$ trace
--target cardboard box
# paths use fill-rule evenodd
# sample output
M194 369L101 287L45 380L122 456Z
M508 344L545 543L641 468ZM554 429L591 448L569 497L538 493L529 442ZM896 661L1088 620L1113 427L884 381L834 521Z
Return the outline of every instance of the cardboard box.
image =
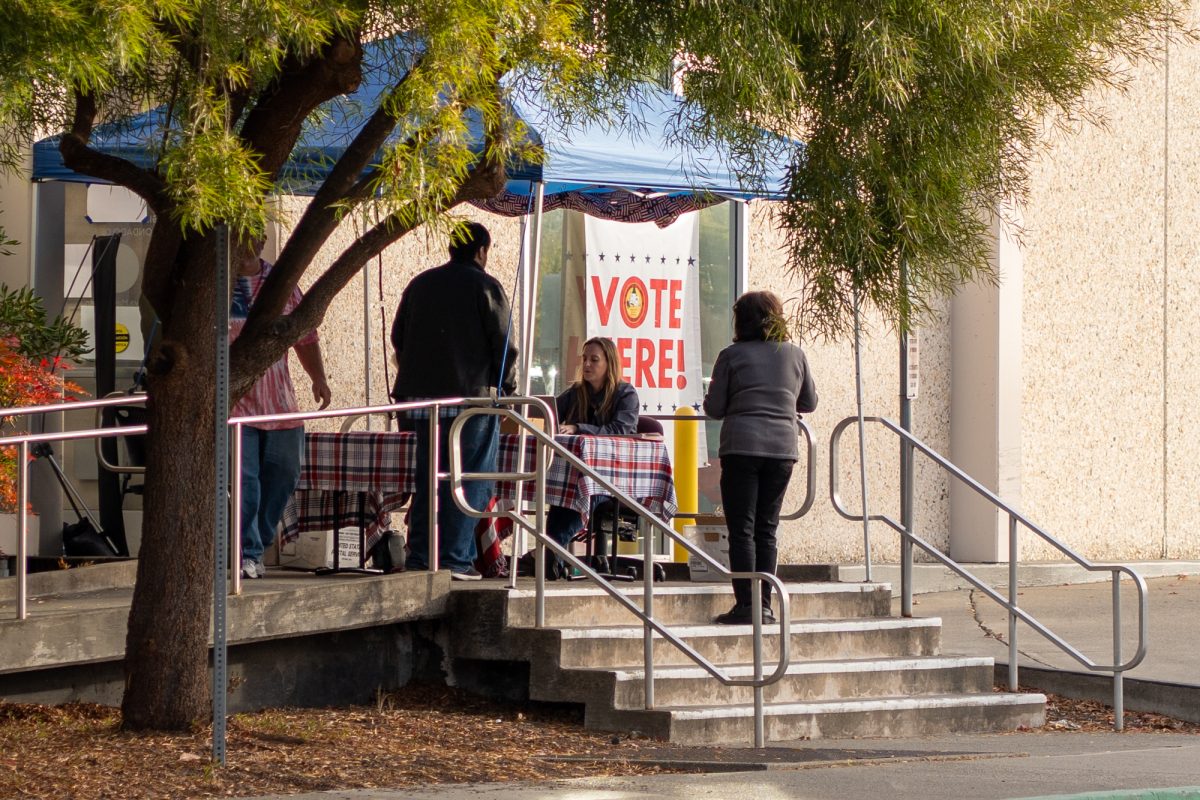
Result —
M333 546L334 536L332 531L303 532L295 539L280 546L279 565L285 568L312 570L333 567ZM356 568L360 566L359 555L359 531L357 527L344 527L339 530L339 564L341 568Z
M727 569L729 568L729 548L728 531L723 521L718 524L712 524L709 518L702 517L697 519L697 524L685 526L683 533L694 546L702 551ZM688 563L691 581L716 582L728 580L725 574L713 568L704 560L689 552Z
M516 434L521 432L523 428L509 418L503 417L500 423L500 433L505 434ZM529 423L540 430L545 431L545 421L540 418L533 418L528 419Z
M17 552L18 533L17 528L17 514L13 513L0 514L0 551L7 557L15 556ZM27 554L32 555L38 554L40 522L39 516L30 512L27 516ZM61 548L61 537L59 543Z

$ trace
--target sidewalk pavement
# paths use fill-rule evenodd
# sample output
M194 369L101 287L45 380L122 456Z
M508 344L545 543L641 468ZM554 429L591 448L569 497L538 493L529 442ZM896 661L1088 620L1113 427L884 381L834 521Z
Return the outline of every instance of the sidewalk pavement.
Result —
M1011 800L1015 798L1151 798L1159 800L1200 800L1200 735L1181 733L1078 732L1045 730L1004 734L952 735L906 739L818 740L771 744L812 755L810 760L784 765L751 765L749 771L572 780L543 783L440 786L401 790L340 791L292 796L298 800L348 800L416 798L447 800L704 800L844 800L848 798L885 798L889 800ZM1200 671L1195 654L1200 615L1200 562L1151 562L1134 566L1148 579L1149 641L1147 656L1126 681L1126 709L1132 711L1139 682L1184 684L1183 702L1200 715ZM1007 663L1007 624L1004 611L978 590L927 591L945 586L948 579L939 567L918 566L915 584L926 592L914 596L913 616L942 617L942 653L987 655ZM1022 607L1093 660L1105 663L1112 661L1111 583L1027 586L1017 593ZM1017 634L1025 683L1036 667L1084 671L1076 662L1022 623ZM1123 659L1135 652L1136 593L1127 579L1122 586ZM1060 565L1022 565L1023 581L1036 583L1074 578ZM1000 588L1007 584L1006 567L973 567ZM1101 677L1099 698L1111 703L1111 677ZM872 578L892 581L898 595L899 581L881 567Z
M1155 798L1162 800L1200 800L1200 736L1183 734L1030 733L953 736L906 739L797 742L793 746L815 751L832 748L858 751L861 758L836 762L821 760L807 767L746 772L579 779L541 783L447 785L399 790L340 791L289 796L289 800L398 800L402 798L451 800L653 800L844 800L848 798L878 798L882 800L1006 800L1049 796ZM904 753L894 758L871 758L872 750Z

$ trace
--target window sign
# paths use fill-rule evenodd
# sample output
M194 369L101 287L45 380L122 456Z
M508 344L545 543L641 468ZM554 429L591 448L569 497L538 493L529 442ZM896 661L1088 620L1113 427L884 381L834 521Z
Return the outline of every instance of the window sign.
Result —
M700 405L718 353L732 342L732 307L736 290L736 203L727 202L685 216L664 230L653 224L606 222L567 209L551 211L543 217L536 328L531 385L534 394L558 394L579 377L579 354L588 335L611 336L621 349L621 339L629 339L621 354L626 379L636 386L646 414L672 414L672 405ZM700 424L700 512L707 513L720 503L717 452L720 423ZM603 227L612 226L627 243L604 248L604 269L600 270L599 253L588 240L590 225L594 239ZM676 255L667 253L663 243L649 244L659 236L680 237L680 267L691 266L682 276L662 269L667 266L674 268ZM636 283L625 284L636 264L644 290ZM634 310L641 302L645 315L639 319ZM666 288L649 281L668 281ZM627 257L636 253L636 263ZM672 288L671 280L682 281Z
M650 223L620 223L583 216L583 253L571 253L574 268L582 261L585 282L586 336L604 336L615 341L625 377L638 391L643 413L672 413L680 406L691 406L698 412L703 398L701 377L698 278L699 227L696 213L684 215L665 229Z

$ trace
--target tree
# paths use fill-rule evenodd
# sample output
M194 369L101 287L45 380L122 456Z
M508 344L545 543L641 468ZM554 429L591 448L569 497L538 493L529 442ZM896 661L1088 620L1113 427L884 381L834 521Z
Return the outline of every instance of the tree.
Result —
M212 432L215 226L222 222L243 238L260 233L267 222L267 198L307 119L360 84L364 42L386 41L388 86L297 223L230 354L232 391L239 395L299 337L319 324L333 297L369 258L422 223L439 224L456 204L497 192L508 157L532 154L503 101L505 93L535 83L565 115L607 113L621 120L633 81L677 62L688 102L675 133L683 142L731 141L749 183L766 156L795 148L791 139L762 135L762 129L802 136L783 218L791 233L792 264L807 278L809 321L831 333L845 324L848 295L858 291L903 325L910 318L910 295L898 285L899 263L906 263L922 290L942 290L986 272L977 214L1018 195L1044 113L1075 113L1090 85L1117 80L1114 58L1145 56L1154 25L1175 21L1170 0L1061 0L1057 2L905 0L765 0L751 4L629 0L309 0L150 0L136 4L97 0L7 0L0 49L0 160L13 166L22 146L47 131L62 132L60 151L70 169L127 187L146 200L155 216L143 280L145 294L161 320L161 337L150 356L145 527L127 639L124 723L130 728L182 728L208 716L207 641L213 531L203 510L214 493ZM89 146L96 124L162 106L170 123L154 166L147 169ZM315 281L294 313L282 317L285 301L341 219L354 213L371 222ZM486 146L479 152L466 144L467 118L482 119Z
M787 231L791 270L804 281L799 323L814 333L836 336L851 327L856 294L903 330L928 310L928 299L976 280L995 280L988 263L988 219L1024 199L1030 162L1044 149L1050 127L1098 118L1087 103L1090 90L1122 85L1129 65L1161 51L1165 37L1179 35L1182 4L1169 0L963 0L768 0L734 13L723 3L644 3L637 0L604 2L611 58L620 62L636 55L626 49L646 49L634 32L648 28L671 32L651 57L683 53L682 85L695 113L694 125L750 142L746 126L794 133L806 144L796 158L781 219Z
M270 189L307 121L327 102L354 90L362 80L364 42L382 46L388 87L376 108L363 109L362 124L295 227L230 353L231 391L237 397L300 336L317 326L334 296L368 259L422 223L439 223L444 213L465 200L493 196L502 186L506 160L523 152L524 132L505 106L500 78L515 68L557 96L585 97L603 65L580 49L585 18L578 4L564 0L430 0L423 2L163 0L138 4L68 1L6 4L7 29L21 33L0 38L0 154L12 165L21 147L45 131L62 131L60 150L70 169L127 187L146 200L155 217L143 278L144 293L160 319L161 339L150 354L145 528L127 634L124 724L130 728L182 729L208 716L207 646L213 529L205 510L214 492L212 408L214 403L215 225L222 224L246 240L265 230ZM95 125L161 106L170 122L154 167L144 168L89 146ZM346 215L376 220L317 278L294 313L283 317L284 303L319 249ZM469 117L482 121L485 147L472 149L466 135Z

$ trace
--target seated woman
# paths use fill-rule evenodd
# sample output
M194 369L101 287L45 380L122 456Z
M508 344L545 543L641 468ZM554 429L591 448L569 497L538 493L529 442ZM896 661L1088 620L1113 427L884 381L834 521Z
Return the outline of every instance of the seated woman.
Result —
M636 391L630 384L621 380L620 364L614 342L608 338L595 337L584 343L582 354L581 379L571 385L556 398L556 409L559 422L557 433L568 435L628 435L636 433L639 403ZM547 516L547 533L565 547L584 526L579 512L564 507L550 506ZM558 577L561 572L561 565L556 557L549 576Z

